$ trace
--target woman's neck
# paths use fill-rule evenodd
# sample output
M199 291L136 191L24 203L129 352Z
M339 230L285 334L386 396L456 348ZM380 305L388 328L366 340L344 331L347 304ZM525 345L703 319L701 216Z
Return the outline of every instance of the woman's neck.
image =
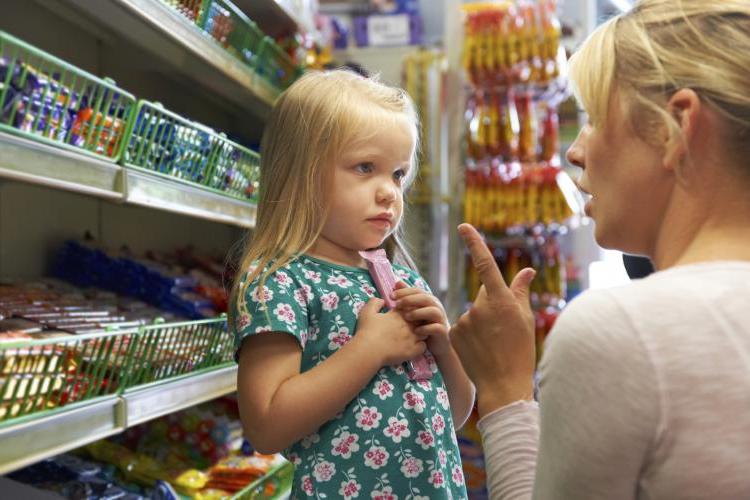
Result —
M721 192L715 192L702 203L683 195L681 200L679 195L665 215L659 237L652 253L652 259L657 269L663 269L675 266L704 262L734 260L750 261L750 197L734 189Z

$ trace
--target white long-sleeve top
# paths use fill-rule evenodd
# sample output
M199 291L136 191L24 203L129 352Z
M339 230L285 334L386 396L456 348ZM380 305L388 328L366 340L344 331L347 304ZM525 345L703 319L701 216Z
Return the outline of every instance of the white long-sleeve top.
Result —
M485 416L479 423L487 464L488 483L491 499L712 499L750 499L750 262L716 262L675 267L619 288L586 292L571 302L549 335L542 360L539 404L519 401Z

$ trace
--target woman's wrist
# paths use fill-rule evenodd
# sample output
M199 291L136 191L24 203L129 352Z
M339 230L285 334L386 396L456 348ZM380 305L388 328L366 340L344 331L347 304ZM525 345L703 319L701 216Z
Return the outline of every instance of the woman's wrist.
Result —
M532 401L534 398L534 389L531 377L526 381L519 381L512 383L507 383L497 382L493 384L489 383L482 386L477 385L477 406L479 419L499 409L518 401Z

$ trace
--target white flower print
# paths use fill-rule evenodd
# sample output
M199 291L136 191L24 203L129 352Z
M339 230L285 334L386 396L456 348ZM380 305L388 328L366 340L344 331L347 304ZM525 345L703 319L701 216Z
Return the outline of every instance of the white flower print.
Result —
M303 284L302 286L294 291L294 298L297 303L302 307L306 307L309 303L314 297L314 294L312 293L312 289L308 284Z
M445 422L441 414L437 414L432 417L432 428L436 435L442 435L444 431L445 427Z
M311 324L308 328L308 333L307 337L309 341L316 341L318 337L320 330L319 326L316 324Z
M345 277L341 275L333 275L328 278L327 283L330 285L335 285L341 288L349 288L354 284L350 280Z
M427 406L423 394L415 391L410 391L403 394L404 404L404 408L409 409L413 409L416 413L421 414Z
M428 482L433 485L436 489L445 487L445 480L442 471L436 471L433 471L428 479Z
M300 343L302 348L304 349L307 343L308 339L308 331L301 331L300 334Z
M285 303L278 303L275 309L274 308L274 313L278 319L290 325L295 325L296 316L294 311L290 305Z
M388 420L388 426L384 430L384 434L392 439L396 443L400 443L403 438L408 438L411 434L408 425L408 421L405 419L399 419L395 417L390 417Z
M273 330L272 329L270 326L258 326L255 331L255 333L269 332Z
M389 454L384 447L380 446L371 446L365 453L365 466L369 467L375 470L379 469L385 466L388 462Z
M354 480L350 480L346 481L342 481L341 486L339 490L339 494L343 498L347 499L351 498L355 498L359 496L359 492L362 488L361 485Z
M316 284L320 283L321 281L321 273L306 269L303 272L305 278L310 281Z
M320 442L320 438L319 434L315 433L312 434L307 436L302 439L301 444L303 448L308 449L314 444L316 444Z
M362 284L361 287L362 291L369 297L371 298L375 296L376 294L376 289L373 287L367 284Z
M404 476L408 478L414 478L420 475L424 469L422 460L414 457L410 457L403 461L401 467L401 471Z
M237 321L237 331L241 331L250 324L251 320L251 316L247 313L242 313Z
M394 274L408 285L409 285L409 281L410 277L409 273L402 269L394 269Z
M428 392L432 392L432 385L431 381L427 380L419 380L418 382L417 380L417 385L422 389Z
M452 478L454 483L458 485L463 485L464 483L464 477L462 469L459 465L455 465L453 469L452 474Z
M444 410L449 410L450 406L449 398L448 394L446 390L442 388L438 388L436 398L438 402Z
M254 288L251 294L251 301L258 303L263 303L268 302L272 300L274 295L273 291L265 285L262 289L258 288Z
M323 310L329 312L334 310L338 307L339 299L339 295L335 292L330 292L321 296L321 301Z
M379 380L375 385L373 392L374 394L378 395L381 400L384 400L392 396L394 387L389 381L385 380Z
M330 340L328 347L331 350L337 350L342 347L351 340L351 336L347 327L343 327L338 331L331 332L328 336L329 341Z
M292 463L296 466L301 465L302 461L302 460L297 453L289 453L287 457L286 457L288 461Z
M369 407L363 407L355 416L357 421L356 426L366 431L368 431L379 426L382 414L378 412L377 408L373 406Z
M431 447L435 446L435 439L431 431L428 430L418 431L418 435L415 443L419 444L425 451Z
M316 464L313 471L313 475L318 482L327 482L334 476L336 472L336 468L334 463L326 461L323 461Z
M356 453L360 448L358 443L359 437L358 435L349 433L348 431L344 431L337 437L332 440L332 455L336 456L340 456L345 459L351 458L352 453Z
M314 488L311 477L308 475L306 475L301 478L302 489L308 497L309 496L313 496L314 492Z
M396 375L402 375L405 373L405 369L403 364L398 364L400 365L395 365L391 366L391 368Z
M377 490L373 491L370 495L372 500L398 500L398 496L393 494L391 486L386 486L381 490Z
M447 462L447 455L445 451L441 449L438 453L438 459L441 466L445 466Z
M362 301L357 301L352 305L352 309L355 316L356 317L358 318L361 311L364 307L366 303Z
M277 271L275 274L274 280L281 286L285 287L285 288L292 284L292 279L283 271Z

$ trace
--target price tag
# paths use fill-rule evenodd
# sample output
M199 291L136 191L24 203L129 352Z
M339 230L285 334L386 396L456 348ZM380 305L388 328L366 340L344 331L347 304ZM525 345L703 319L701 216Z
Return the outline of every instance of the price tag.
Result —
M405 14L389 15L384 16L376 15L368 17L367 21L368 37L369 45L374 46L383 46L408 45L410 41L410 29L409 16Z

